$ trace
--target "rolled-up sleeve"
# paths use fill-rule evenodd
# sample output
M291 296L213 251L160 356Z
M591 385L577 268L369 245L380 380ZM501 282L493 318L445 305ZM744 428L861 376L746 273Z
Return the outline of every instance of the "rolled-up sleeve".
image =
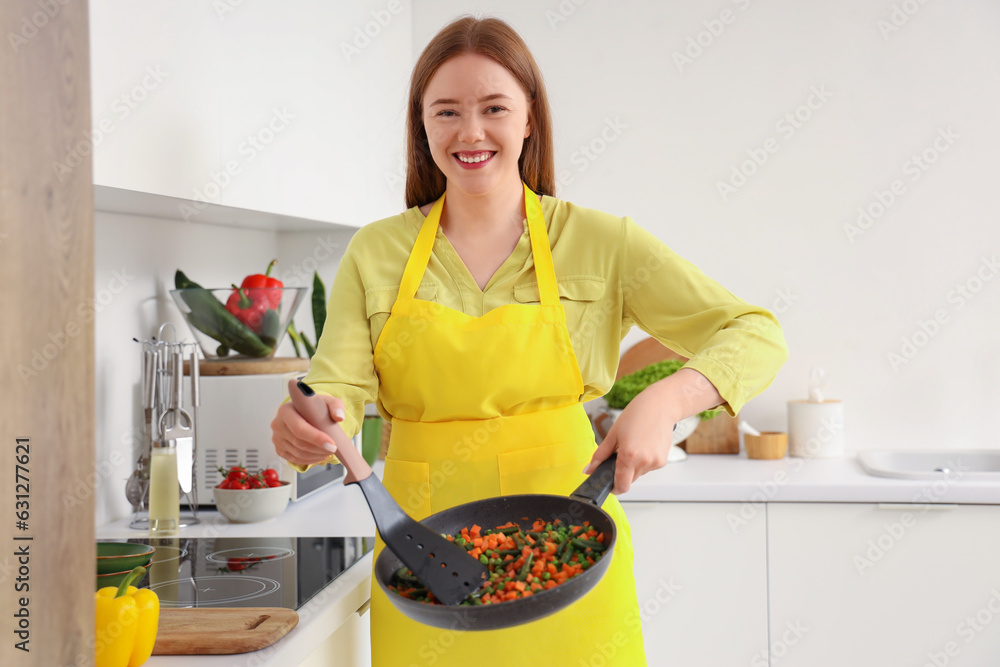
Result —
M349 438L359 433L366 404L376 401L378 385L375 369L370 327L366 309L365 291L356 253L351 251L358 241L359 233L352 238L340 263L330 291L324 328L305 380L315 391L339 398L345 402L345 419L340 425ZM312 467L290 463L292 468L302 472ZM336 457L331 456L329 462L336 462Z
M690 359L684 366L701 372L715 387L726 402L721 406L734 417L745 404L769 387L789 355L782 330L775 316L768 310L745 302L705 275L694 265L676 254L662 241L627 217L623 218L620 266L621 289L623 297L623 332L635 325L675 352Z

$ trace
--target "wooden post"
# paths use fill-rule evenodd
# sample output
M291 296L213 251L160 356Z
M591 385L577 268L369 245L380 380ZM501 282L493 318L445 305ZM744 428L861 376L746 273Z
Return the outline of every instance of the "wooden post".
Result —
M95 528L94 523L95 450L94 301L94 245L88 3L84 0L4 0L0 5L0 286L0 597L0 663L5 666L90 666L94 661Z

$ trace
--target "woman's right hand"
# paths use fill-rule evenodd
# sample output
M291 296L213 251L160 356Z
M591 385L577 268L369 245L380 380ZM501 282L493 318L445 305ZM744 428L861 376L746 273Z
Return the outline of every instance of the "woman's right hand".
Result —
M312 465L327 461L337 450L329 435L313 426L303 418L289 401L280 406L274 419L271 423L273 444L278 455L291 463L302 465ZM323 394L318 394L326 404L332 419L336 422L342 422L345 416L344 403L341 399Z

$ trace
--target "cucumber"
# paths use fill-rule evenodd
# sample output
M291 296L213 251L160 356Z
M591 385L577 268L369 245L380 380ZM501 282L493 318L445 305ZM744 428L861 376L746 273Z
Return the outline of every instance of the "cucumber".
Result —
M191 280L181 270L175 272L175 288L184 290L181 294L191 311L187 316L190 323L196 328L223 345L249 357L266 357L273 353L274 345L268 346L250 329L229 312L210 292Z

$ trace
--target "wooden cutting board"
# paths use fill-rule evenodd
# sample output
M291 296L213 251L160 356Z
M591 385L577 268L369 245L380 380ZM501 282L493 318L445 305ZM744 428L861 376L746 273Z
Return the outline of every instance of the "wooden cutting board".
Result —
M157 636L152 655L231 654L251 652L271 645L297 625L299 618L297 612L291 609L271 607L228 608L161 608Z

